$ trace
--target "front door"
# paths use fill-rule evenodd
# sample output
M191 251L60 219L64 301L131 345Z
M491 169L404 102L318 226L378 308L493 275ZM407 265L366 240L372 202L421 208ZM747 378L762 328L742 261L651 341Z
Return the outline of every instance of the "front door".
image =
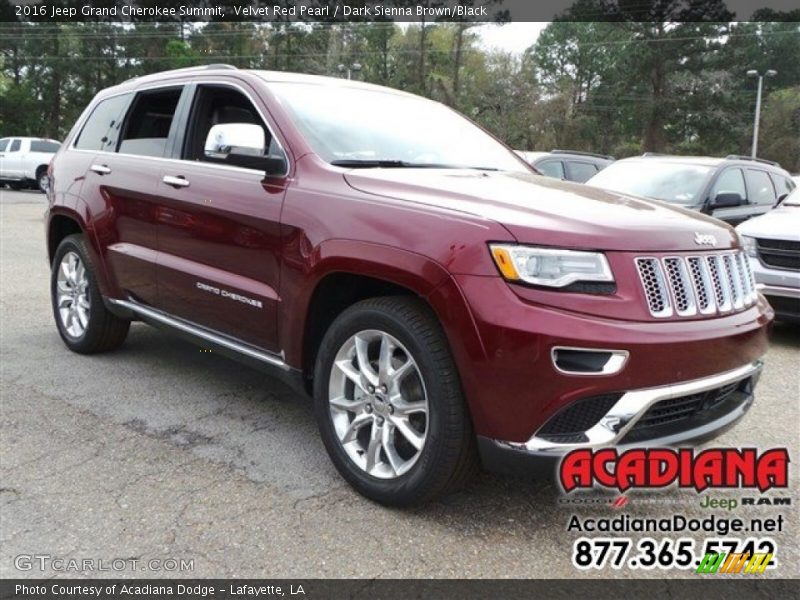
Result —
M263 171L221 164L205 156L204 148L207 134L213 125L228 123L260 124L264 129L266 141L272 138L253 91L235 84L198 85L187 117L188 129L176 145L174 160L163 166L157 183L159 202L157 213L159 246L158 272L159 306L170 314L272 352L278 352L277 331L280 231L280 215L287 179L266 177Z

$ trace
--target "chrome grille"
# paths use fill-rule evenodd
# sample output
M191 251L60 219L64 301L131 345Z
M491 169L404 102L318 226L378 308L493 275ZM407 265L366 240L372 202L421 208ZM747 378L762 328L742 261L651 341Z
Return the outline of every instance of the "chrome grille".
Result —
M757 296L755 285L748 260L741 251L702 256L641 257L635 260L651 316L665 318L675 315L684 317L699 314L708 315L738 311L755 303Z

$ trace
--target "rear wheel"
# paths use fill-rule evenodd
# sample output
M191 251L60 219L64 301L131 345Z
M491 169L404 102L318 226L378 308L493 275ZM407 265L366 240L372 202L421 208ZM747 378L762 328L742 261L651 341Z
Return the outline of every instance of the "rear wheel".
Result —
M47 173L47 167L43 166L37 170L36 175L36 184L40 192L47 193L49 186L49 177Z
M322 341L315 372L315 411L325 445L335 465L345 479L365 496L385 504L406 505L424 502L459 488L476 466L475 441L455 366L439 323L426 305L417 299L401 297L365 300L348 309L334 321Z
M57 248L52 266L51 279L51 295L54 315L59 333L66 346L76 352L84 354L98 353L115 349L125 341L131 321L118 318L106 309L99 289L83 236L75 234L66 237Z

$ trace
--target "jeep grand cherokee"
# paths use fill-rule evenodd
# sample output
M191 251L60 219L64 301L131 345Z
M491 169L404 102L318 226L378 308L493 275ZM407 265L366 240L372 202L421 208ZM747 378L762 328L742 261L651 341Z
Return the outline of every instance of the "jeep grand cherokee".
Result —
M313 396L321 436L336 468L358 491L381 502L400 505L428 500L459 486L478 463L506 469L553 459L578 446L677 444L713 436L735 423L751 405L773 312L756 290L736 233L720 221L665 204L538 176L508 148L455 112L439 104L395 90L343 80L212 66L144 76L100 92L81 116L52 163L47 228L53 310L59 333L70 350L85 354L111 350L123 343L132 319L144 321L273 372Z

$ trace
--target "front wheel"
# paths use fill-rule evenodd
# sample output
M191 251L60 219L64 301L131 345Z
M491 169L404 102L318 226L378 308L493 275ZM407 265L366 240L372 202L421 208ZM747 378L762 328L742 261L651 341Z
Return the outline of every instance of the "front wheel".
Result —
M464 482L476 465L475 440L456 369L446 339L436 318L421 300L403 297L387 297L362 301L343 312L333 323L322 340L315 371L315 411L324 443L338 471L359 493L384 504L407 505L425 502L454 490Z

